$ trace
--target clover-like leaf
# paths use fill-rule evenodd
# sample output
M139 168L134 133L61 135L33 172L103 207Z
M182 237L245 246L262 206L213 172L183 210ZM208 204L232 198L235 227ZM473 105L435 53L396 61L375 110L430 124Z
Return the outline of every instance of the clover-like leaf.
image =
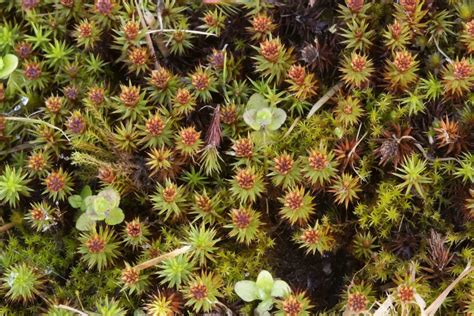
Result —
M281 280L275 280L273 286L271 293L271 296L274 297L283 297L290 293L291 292L291 288L290 287L285 281Z
M261 126L265 127L270 124L272 123L272 110L269 108L265 108L258 110L256 114L256 122Z
M244 113L243 117L246 124L249 125L252 129L256 130L260 130L261 126L257 121L256 118L257 110L253 109L250 109L245 112Z
M270 315L269 310L271 310L273 306L273 300L270 298L259 303L255 311L257 312L257 315L261 316L265 316Z
M76 222L76 228L81 231L87 231L91 229L94 226L95 222L94 220L89 217L86 213L84 213L80 215Z
M242 280L244 281L240 281L235 284L234 289L236 293L240 298L246 302L250 302L255 300L258 299L258 289L255 282L247 280Z
M124 219L124 214L122 210L119 208L118 207L111 209L108 213L106 218L105 219L105 223L109 225L116 225L121 223Z
M262 290L270 294L272 290L274 282L272 275L267 271L266 270L262 270L259 274L256 281L256 284L259 290Z
M274 108L273 110L272 108L271 122L272 123L268 124L267 129L274 131L281 127L285 121L287 117L286 112L283 110L278 108Z
M18 64L18 57L12 54L8 54L0 58L0 79L4 79L6 78L17 68Z
M73 195L68 197L68 201L71 206L72 207L78 209L82 209L84 206L84 202L83 198L79 195Z
M247 103L247 110L254 109L258 111L259 110L268 107L268 101L261 95L257 93L254 93L249 99Z
M111 205L107 199L101 196L96 196L93 203L93 211L97 213L98 214L106 214L104 213L111 209Z
M97 212L95 209L95 202L98 197L99 196L88 196L84 201L86 209L86 214L92 219L97 221L100 220L104 220L106 216L105 210L104 212Z
M107 209L112 209L118 207L120 203L120 194L114 189L110 187L101 191L98 195L98 196L103 198L107 200L109 203L109 208Z
M87 197L92 195L92 191L89 185L85 185L87 186L84 186L80 193L80 195L82 198L83 199L87 198Z

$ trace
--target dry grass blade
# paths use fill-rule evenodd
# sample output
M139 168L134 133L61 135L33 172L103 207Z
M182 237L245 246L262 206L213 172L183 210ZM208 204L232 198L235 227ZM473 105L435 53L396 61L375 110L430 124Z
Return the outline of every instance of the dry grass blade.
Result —
M172 258L185 253L191 250L191 246L188 245L174 250L172 251L159 256L151 259L135 266L134 268L137 272L148 268L154 266L160 262L167 259Z
M307 116L307 118L309 118L332 97L343 85L343 83L341 82L339 82L328 90L325 95L318 100L313 106Z

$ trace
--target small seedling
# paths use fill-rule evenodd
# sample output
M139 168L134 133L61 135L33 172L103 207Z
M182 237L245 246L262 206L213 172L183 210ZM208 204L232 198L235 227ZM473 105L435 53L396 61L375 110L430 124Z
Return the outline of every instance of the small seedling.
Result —
M274 280L271 274L267 270L262 270L259 274L256 281L244 280L236 283L234 289L238 296L246 302L251 302L257 300L261 301L260 302L255 310L258 316L269 315L274 303L274 298L279 297L283 297L289 294L291 290L288 284L282 280Z

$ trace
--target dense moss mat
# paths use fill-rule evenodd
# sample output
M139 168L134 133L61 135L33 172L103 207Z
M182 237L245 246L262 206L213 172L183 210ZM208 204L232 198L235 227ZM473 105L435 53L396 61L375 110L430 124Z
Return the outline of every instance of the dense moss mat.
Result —
M333 1L241 0L184 1L180 0L0 0L0 315L230 315L234 314L319 315L421 315L435 315L474 314L474 276L470 263L474 256L474 157L473 153L474 109L474 3L470 0Z

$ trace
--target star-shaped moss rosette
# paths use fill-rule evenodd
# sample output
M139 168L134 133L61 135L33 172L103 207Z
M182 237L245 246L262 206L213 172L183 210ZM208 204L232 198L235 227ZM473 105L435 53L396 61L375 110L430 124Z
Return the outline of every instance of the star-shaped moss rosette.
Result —
M247 108L243 116L245 122L253 129L257 131L274 131L280 128L286 120L287 116L285 111L281 109L269 105L268 101L261 95L255 92L250 98L247 104Z
M18 64L18 57L12 54L6 54L4 57L0 56L0 79L4 79L8 78L11 73L17 68Z
M116 225L120 223L124 220L124 212L119 208L120 200L120 194L114 189L109 187L104 189L96 195L90 195L83 197L82 203L71 203L71 199L69 201L73 207L84 209L85 207L85 212L78 217L76 224L76 228L81 231L88 231L94 226L96 221L100 221L104 220L107 225Z

